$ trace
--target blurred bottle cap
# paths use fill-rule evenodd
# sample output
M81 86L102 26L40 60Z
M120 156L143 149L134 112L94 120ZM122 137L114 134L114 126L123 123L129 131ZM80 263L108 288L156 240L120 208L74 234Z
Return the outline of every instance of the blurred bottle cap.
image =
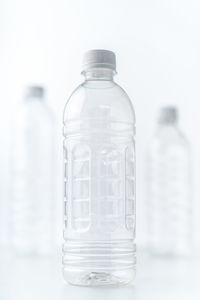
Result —
M45 91L43 87L41 86L28 86L25 91L25 97L26 99L33 98L41 98L41 100L44 96L44 93Z
M167 106L162 108L161 108L159 116L159 123L166 123L168 124L177 122L178 118L178 112L176 107L172 106Z

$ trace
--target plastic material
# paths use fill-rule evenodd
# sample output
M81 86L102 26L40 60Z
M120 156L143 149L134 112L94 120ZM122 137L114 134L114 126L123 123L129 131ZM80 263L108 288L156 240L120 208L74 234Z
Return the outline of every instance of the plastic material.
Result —
M189 255L192 241L192 196L191 191L190 152L188 142L179 129L178 124L176 108L166 107L161 110L158 127L155 135L151 141L148 148L147 173L147 197L146 201L147 207L148 248L152 254L159 255L175 256L184 255Z
M113 70L109 68L90 68L85 74L85 81L75 90L65 106L64 115L64 237L65 241L63 247L63 269L64 279L68 282L76 285L91 286L101 286L125 284L133 280L135 273L135 178L135 144L134 140L135 130L135 116L132 104L126 93L113 80Z
M116 69L116 60L115 55L112 51L106 50L91 50L87 52L86 52L83 59L82 70L83 73L91 68L105 68L112 69L114 72Z
M39 101L39 99L43 100L44 98L44 88L40 86L29 86L26 88L25 97L26 99L30 99L37 98Z
M12 227L13 231L12 238L15 252L21 255L28 254L44 254L51 253L55 244L55 237L54 233L55 229L55 210L54 197L55 177L54 162L55 158L54 153L54 119L51 111L42 99L44 92L42 87L30 86L25 93L25 100L16 113L13 130L12 165Z
M172 106L170 106L162 108L160 114L159 118L159 122L162 124L175 124L178 120L178 114L176 108Z

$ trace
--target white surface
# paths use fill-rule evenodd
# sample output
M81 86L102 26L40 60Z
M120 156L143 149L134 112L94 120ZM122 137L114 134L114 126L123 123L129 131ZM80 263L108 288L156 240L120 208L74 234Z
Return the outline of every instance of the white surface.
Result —
M200 262L199 258L184 261L171 259L166 260L152 259L140 255L137 270L137 278L134 284L117 288L89 288L72 286L64 283L62 278L61 269L61 263L60 258L43 259L13 258L7 256L5 259L2 255L0 275L0 300L45 300L103 300L135 300L176 300L180 299L199 300L200 294L199 284L200 272Z

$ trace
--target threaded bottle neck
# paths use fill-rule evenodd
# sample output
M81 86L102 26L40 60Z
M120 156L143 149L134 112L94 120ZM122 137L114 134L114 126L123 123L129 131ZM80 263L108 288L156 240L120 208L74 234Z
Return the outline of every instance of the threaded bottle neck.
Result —
M112 81L115 74L115 71L111 70L113 69L105 68L92 68L86 71L84 71L81 73L85 76L85 80L88 81L97 80Z

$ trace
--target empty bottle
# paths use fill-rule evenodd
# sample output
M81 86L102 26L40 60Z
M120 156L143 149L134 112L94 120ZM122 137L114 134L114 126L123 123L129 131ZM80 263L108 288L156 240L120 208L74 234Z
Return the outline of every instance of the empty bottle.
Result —
M147 173L147 200L146 198L148 237L147 235L149 251L153 254L170 256L185 255L189 254L192 240L192 200L191 189L190 152L188 143L178 126L178 115L175 107L163 107L160 113L159 124L156 133L148 148Z
M14 122L13 133L13 138L12 155L13 159L12 166L12 225L12 238L15 251L19 254L44 254L52 252L54 245L55 215L54 214L55 209L54 198L55 175L54 164L55 160L54 153L54 118L50 109L46 104L44 100L44 88L37 86L31 86L27 88L25 98L23 103L17 112Z
M64 237L65 241L63 247L63 267L64 279L70 283L77 285L90 286L118 285L128 283L134 278L135 270L135 144L134 140L135 130L135 116L133 107L129 98L123 89L112 80L116 72L115 54L107 50L90 50L84 56L82 71L85 81L74 91L66 104L64 112Z

